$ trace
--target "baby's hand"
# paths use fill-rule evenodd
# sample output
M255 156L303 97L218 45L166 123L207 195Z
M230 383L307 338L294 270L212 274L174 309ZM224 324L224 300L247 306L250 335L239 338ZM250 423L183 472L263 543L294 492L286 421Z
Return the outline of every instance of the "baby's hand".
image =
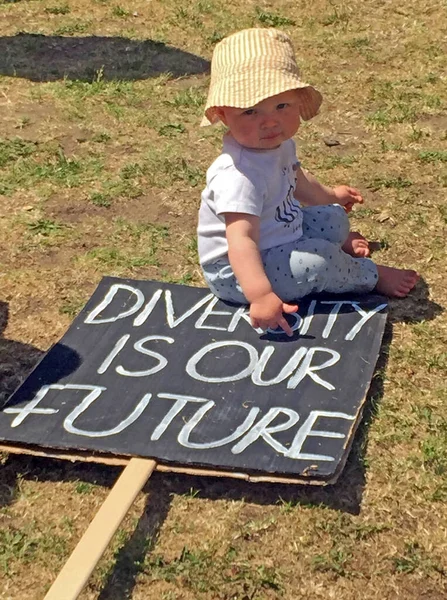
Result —
M264 330L268 328L273 329L281 327L288 336L292 336L293 332L290 326L284 317L283 312L288 314L298 311L298 305L294 305L285 303L272 291L258 298L250 304L250 314L251 322L254 328L260 328Z
M333 189L334 194L336 199L334 203L338 204L344 207L345 211L349 213L352 209L354 204L359 203L363 203L363 198L358 189L344 185L337 187Z

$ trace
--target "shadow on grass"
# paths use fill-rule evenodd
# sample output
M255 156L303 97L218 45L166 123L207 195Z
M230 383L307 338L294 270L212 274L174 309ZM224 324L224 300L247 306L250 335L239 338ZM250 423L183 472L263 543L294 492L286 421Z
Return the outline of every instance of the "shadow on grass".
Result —
M3 335L7 325L9 313L7 303L0 301L0 411L16 389L21 385L32 398L43 385L55 383L75 370L79 365L79 355L63 344L56 344L57 352L52 355L56 358L48 361L46 353L31 345L8 339ZM17 495L16 477L17 473L9 458L0 470L0 507L12 503ZM40 377L31 384L28 376L39 361L47 362L47 368ZM14 406L13 402L9 408Z
M31 345L11 340L4 337L4 332L8 323L9 313L8 304L0 300L0 409L13 391L21 384L25 377L43 355L44 352Z
M389 320L393 323L403 322L406 323L415 323L433 320L446 309L430 299L429 287L422 277L412 292L408 297L403 300L390 300L390 313Z
M36 34L21 33L10 37L0 37L0 75L26 78L35 81L53 81L65 78L90 82L95 80L100 72L103 80L139 80L158 76L164 73L169 73L176 77L198 74L208 71L210 63L205 59L166 44L149 40L134 40L118 37L93 36L81 37L48 36Z
M8 322L9 313L8 304L0 300L0 408L5 404L8 398L21 383L32 368L43 355L44 353L34 346L7 339L3 335ZM17 493L15 482L16 482L16 473L13 469L2 466L0 472L0 507L9 504L14 501Z

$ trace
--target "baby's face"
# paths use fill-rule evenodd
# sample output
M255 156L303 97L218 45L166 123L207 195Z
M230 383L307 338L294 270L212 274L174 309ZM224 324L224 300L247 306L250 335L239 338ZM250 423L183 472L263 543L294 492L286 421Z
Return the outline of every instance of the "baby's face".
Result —
M242 146L253 149L272 149L278 147L281 143L295 135L299 128L300 123L299 108L299 92L295 90L290 90L263 100L251 108L244 109L229 107L222 107L217 110L219 117L229 128L233 136Z

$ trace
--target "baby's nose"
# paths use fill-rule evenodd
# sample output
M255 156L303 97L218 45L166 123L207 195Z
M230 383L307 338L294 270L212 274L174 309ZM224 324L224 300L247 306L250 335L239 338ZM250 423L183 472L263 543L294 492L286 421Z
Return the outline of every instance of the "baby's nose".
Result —
M263 127L266 128L272 127L276 125L278 121L275 115L271 114L273 115L265 115L263 120L262 123Z

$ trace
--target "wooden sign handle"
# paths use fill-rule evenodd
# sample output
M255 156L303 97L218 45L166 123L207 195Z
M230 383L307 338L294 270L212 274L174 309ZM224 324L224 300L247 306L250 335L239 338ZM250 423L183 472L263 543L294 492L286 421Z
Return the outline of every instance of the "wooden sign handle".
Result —
M107 547L114 534L137 496L156 467L156 462L152 460L139 458L132 458L119 477L108 496L57 577L44 599L45 600L73 600L77 599Z

